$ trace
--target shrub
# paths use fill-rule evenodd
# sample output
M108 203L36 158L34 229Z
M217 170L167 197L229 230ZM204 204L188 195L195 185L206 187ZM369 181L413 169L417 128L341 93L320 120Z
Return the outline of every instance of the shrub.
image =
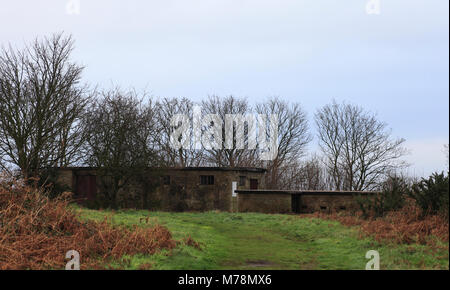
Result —
M365 218L372 217L381 217L387 214L388 212L401 209L405 203L405 199L409 190L406 182L403 178L395 176L390 176L382 185L382 191L372 196L365 197L359 196L356 199L362 212L362 216Z
M422 209L422 216L429 214L441 214L448 219L449 215L449 175L445 176L443 172L441 174L433 173L428 179L422 178L422 180L412 186L412 189L409 194L416 202L418 206Z

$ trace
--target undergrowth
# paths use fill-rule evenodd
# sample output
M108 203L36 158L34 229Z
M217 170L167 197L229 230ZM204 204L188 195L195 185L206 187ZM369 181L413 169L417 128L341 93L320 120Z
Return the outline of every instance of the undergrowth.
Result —
M339 221L342 224L348 226L358 226L361 235L371 236L380 242L384 242L389 241L398 244L414 244L412 243L427 245L434 247L445 247L448 251L449 233L449 224L447 218L438 214L430 215L432 214L423 215L422 209L412 200L408 200L405 206L398 210L389 212L384 217L373 217L363 218L362 215L357 213L352 215L344 213L336 213L327 214L318 212L311 214L304 214L301 216L306 216Z
M108 268L108 261L126 263L126 260L120 259L125 255L145 254L151 255L165 249L170 251L178 244L172 238L171 232L167 228L157 224L150 227L127 226L115 226L106 218L102 221L81 221L75 212L69 208L70 194L66 193L55 199L51 199L45 194L44 189L30 187L23 182L9 179L0 178L0 269L64 269L67 262L65 255L68 250L75 250L79 252L81 269L101 269Z

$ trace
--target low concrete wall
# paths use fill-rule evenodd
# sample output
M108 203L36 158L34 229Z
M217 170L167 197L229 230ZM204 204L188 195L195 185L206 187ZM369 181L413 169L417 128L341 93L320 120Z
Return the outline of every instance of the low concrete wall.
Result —
M350 195L327 195L302 194L300 197L300 207L299 212L304 213L310 213L319 211L330 212L341 211L343 210L354 211L358 209L358 205L356 201L354 196Z
M287 213L291 212L291 194L267 193L238 193L238 199L237 203L239 212L250 212L273 213Z
M272 190L237 190L238 196L238 211L243 212L281 213L310 213L320 211L325 212L348 211L357 211L359 207L355 196L364 196L371 195L373 192L329 191L294 191Z

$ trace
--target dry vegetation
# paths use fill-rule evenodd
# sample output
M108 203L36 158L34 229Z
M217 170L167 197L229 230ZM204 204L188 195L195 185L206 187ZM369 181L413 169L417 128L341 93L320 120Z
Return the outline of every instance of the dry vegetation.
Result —
M202 243L200 243L196 241L189 235L183 239L184 244L191 247L195 248L199 250L202 250Z
M361 236L366 235L372 236L378 241L390 241L399 244L414 244L412 243L427 245L434 247L445 247L448 251L449 233L449 226L448 219L440 215L422 215L421 209L417 206L413 200L408 200L406 205L400 210L387 213L384 217L363 219L359 213L353 215L338 213L327 214L318 212L313 214L307 214L301 215L307 217L318 217L324 219L336 220L345 225L350 226L359 226ZM437 240L447 244L444 246L439 246Z
M158 224L154 217L146 216L138 218L140 225L124 226L112 225L112 221L106 218L98 221L84 221L67 206L71 196L67 193L56 199L49 199L45 194L45 190L34 188L16 180L5 180L0 177L0 269L64 269L67 262L65 255L68 250L76 250L81 254L81 269L99 269L110 268L112 264L116 268L126 268L130 261L125 258L140 254L152 255L164 249L169 250L168 255L177 245L182 244L203 251L203 242L197 242L189 235L178 241L172 238L171 232L166 228ZM423 215L420 209L412 200L408 200L407 205L400 210L391 212L380 218L363 219L358 214L354 215L338 213L327 214L321 213L299 215L304 217L336 220L347 226L358 226L361 237L371 236L380 242L392 242L398 244L416 244L427 245L431 251L442 250L448 252L449 232L448 220L440 215ZM149 263L143 263L138 269L148 269L153 266Z
M159 225L144 228L136 226L132 228L112 226L110 221L95 222L91 221L81 223L76 214L67 207L70 195L65 194L59 198L52 200L46 197L43 190L33 188L15 180L4 181L0 182L0 269L64 269L67 262L65 255L68 250L76 250L80 253L81 269L99 269L107 267L109 261L115 261L116 265L123 255L146 254L153 254L163 249L172 249L177 245L168 229Z

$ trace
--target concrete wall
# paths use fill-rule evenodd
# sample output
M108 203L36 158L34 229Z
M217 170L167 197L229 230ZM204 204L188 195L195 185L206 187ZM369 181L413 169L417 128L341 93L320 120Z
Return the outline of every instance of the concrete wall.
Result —
M57 181L59 184L64 185L70 190L73 191L73 174L72 170L59 170L58 172Z
M350 211L357 211L358 205L352 192L300 191L265 190L265 170L250 169L206 168L195 168L172 169L158 170L150 170L145 179L133 181L129 186L118 193L117 200L120 207L129 208L145 208L153 210L182 211L202 211L215 210L239 212L288 213L294 212L299 213L309 213L318 211L329 212L345 210ZM78 176L97 174L95 168L67 168L59 170L58 182L70 188L73 192L77 192L76 181ZM201 175L214 176L214 185L201 184ZM250 179L258 179L259 190L250 190ZM232 197L232 182L237 182L237 197ZM97 196L101 198L101 181L97 176ZM164 176L170 176L170 184L164 184ZM240 184L241 175L246 178L244 184Z
M146 199L147 208L154 210L158 210L181 211L185 210L200 211L215 210L230 211L237 211L237 198L232 196L232 181L237 182L237 189L250 189L250 179L258 179L259 188L264 188L265 184L264 170L249 168L234 169L222 168L209 168L201 167L199 168L190 168L155 170L150 170L144 179L137 179L133 181L125 188L119 191L117 198L117 202L121 207L128 208L141 208L144 203L142 199ZM83 195L77 191L76 184L77 177L81 175L96 175L96 168L65 168L59 170L58 182L67 186L75 193L75 198L78 198L77 194ZM209 185L201 184L201 175L210 176L214 176L214 185ZM101 177L97 177L97 196L101 199ZM169 176L170 184L164 184L165 176ZM242 186L240 182L241 176L245 178L245 182ZM96 201L86 201L93 204Z
M318 211L331 212L346 210L349 211L354 211L358 209L358 205L354 197L350 195L326 195L302 194L300 198L300 212L305 213L310 213Z
M273 213L291 213L291 194L275 193L255 193L253 194L249 193L243 194L238 192L238 212L250 212Z
M238 211L243 212L281 213L310 213L320 211L324 212L349 211L357 211L359 208L356 198L357 195L366 195L370 193L366 192L341 192L319 191L293 191L271 190L238 190Z
M156 187L155 191L150 194L154 208L169 210L182 210L205 211L211 210L236 211L236 198L232 198L232 182L235 181L238 189L250 189L250 179L257 179L262 187L265 181L263 172L255 172L243 170L228 170L214 169L208 170L204 168L202 170L188 169L171 169L161 172L161 179L164 176L170 176L170 185L166 185L162 184ZM201 176L214 176L214 185L209 185L201 184ZM244 185L239 185L240 176L245 176L246 181Z

